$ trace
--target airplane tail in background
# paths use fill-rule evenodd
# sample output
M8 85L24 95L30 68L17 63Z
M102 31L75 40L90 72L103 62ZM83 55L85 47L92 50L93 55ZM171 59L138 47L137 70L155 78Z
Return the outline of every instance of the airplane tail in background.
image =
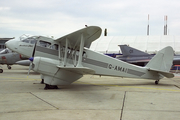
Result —
M126 45L119 45L120 48L123 55L124 56L148 56L149 54L142 51L136 49L128 46Z
M171 73L169 73L170 70L172 66L174 54L173 48L169 46L167 47L166 47L158 52L147 64L145 67L148 68L149 71L153 71L157 72L162 75L168 78L171 78L175 76Z

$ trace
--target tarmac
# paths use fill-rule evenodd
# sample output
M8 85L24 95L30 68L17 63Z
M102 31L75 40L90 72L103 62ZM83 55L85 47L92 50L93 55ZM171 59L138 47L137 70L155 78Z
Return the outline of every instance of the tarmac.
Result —
M0 74L0 120L180 120L180 76L178 73L173 79L169 79L165 78L161 80L158 85L155 85L154 80L137 79L116 77L109 77L90 75L86 75L82 78L72 84L68 86L59 86L60 89L44 90L44 84L40 84L41 80L39 74L32 71L27 79L28 67L13 65L11 70L8 70L4 64L3 66L4 72Z

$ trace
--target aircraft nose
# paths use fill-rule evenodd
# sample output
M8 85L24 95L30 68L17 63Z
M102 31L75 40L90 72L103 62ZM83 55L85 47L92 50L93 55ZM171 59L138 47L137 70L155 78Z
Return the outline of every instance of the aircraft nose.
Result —
M8 49L10 45L11 47L10 43L11 45L11 40L10 40L6 42L5 41L5 45Z
M16 51L17 47L17 44L15 40L10 40L6 42L5 45L5 46L13 51Z

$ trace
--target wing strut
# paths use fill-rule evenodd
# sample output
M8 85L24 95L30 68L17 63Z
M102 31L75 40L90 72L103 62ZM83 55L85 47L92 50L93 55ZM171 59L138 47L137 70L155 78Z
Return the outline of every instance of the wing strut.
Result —
M61 62L61 47L59 42L58 46L59 46L58 50L59 54L59 58L58 56L60 62L59 65Z
M82 57L84 45L84 38L83 34L81 34L81 38L80 49L79 54L77 67L82 67L82 63L81 65L82 61Z
M64 62L64 66L66 66L67 55L68 49L68 39L66 37L66 42L65 51Z

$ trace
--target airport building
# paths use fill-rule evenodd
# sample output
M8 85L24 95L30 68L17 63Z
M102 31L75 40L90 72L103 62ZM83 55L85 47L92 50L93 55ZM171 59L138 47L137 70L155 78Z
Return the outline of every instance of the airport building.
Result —
M0 38L0 50L5 49L5 42L6 42L11 39L15 39L13 38Z
M160 35L162 36L105 36L101 37L92 43L90 48L91 50L101 52L101 53L112 54L114 53L115 54L121 53L121 51L118 45L125 45L125 44L140 50L148 53L153 54L160 50L161 49L167 46L170 46L174 48L175 54L180 54L180 36L164 35Z

